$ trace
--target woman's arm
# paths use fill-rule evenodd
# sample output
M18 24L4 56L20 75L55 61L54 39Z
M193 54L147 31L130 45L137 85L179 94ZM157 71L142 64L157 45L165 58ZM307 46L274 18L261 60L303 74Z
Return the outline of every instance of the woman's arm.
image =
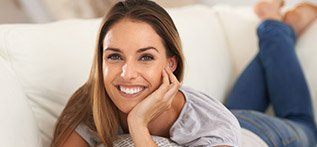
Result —
M157 147L156 143L153 141L149 131L147 127L142 125L141 126L142 122L138 122L137 120L130 117L128 118L129 126L129 130L130 134L133 139L134 143L136 147Z
M88 143L82 138L81 137L77 132L73 131L69 138L66 141L61 147L89 147Z

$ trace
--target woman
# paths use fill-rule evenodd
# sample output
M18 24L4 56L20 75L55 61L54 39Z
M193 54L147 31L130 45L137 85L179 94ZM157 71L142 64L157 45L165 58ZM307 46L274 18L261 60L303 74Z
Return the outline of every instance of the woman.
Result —
M237 146L240 127L235 117L218 101L185 87L180 88L180 82L183 78L184 67L183 63L184 59L181 49L181 42L176 28L171 18L165 10L154 2L143 0L129 0L119 2L109 11L102 23L93 65L88 81L72 96L58 120L52 146L66 146L70 145L83 146L88 145L93 146L98 143L102 143L110 147L117 134L130 133L136 146L155 146L150 134L169 138L182 145L200 145L207 144L206 140L214 140L211 145L224 145ZM198 129L194 122L198 119L208 120L217 116L219 120L203 125ZM91 130L88 139L84 141L79 135L81 130L87 129ZM202 133L198 135L188 132L187 128L196 128ZM215 111L205 118L196 114L209 111ZM204 132L207 124L209 128L219 128ZM195 101L196 96L204 97ZM209 139L208 136L216 136ZM183 122L186 128L182 127ZM192 103L202 103L197 105Z
M232 113L216 100L202 93L181 85L184 69L180 39L176 28L171 18L165 10L153 2L145 0L125 0L117 3L108 13L102 23L99 35L93 64L88 81L74 93L58 120L55 131L52 146L93 146L102 142L105 146L111 146L117 134L130 133L136 146L156 146L150 135L154 135L166 137L183 146L239 146L240 128L239 123ZM240 117L240 111L232 111Z

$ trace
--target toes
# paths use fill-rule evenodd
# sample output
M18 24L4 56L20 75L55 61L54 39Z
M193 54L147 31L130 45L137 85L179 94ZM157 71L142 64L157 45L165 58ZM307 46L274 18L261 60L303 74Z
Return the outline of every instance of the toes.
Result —
M260 19L264 20L265 19L271 19L282 20L282 16L280 14L280 9L282 5L282 0L274 0L272 1L265 0L258 2L254 7L254 11Z

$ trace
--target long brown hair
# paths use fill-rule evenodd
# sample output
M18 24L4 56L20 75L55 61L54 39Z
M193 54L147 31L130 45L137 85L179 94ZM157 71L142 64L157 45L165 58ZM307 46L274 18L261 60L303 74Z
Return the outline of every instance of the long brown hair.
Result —
M175 56L177 60L177 67L174 74L180 82L183 80L184 66L184 57L182 53L180 37L174 23L168 13L161 7L154 2L147 0L127 0L116 3L105 16L102 21L97 40L97 43L92 66L89 77L86 83L77 90L71 97L57 121L51 146L56 147L63 145L77 126L82 123L88 126L92 131L96 133L99 138L106 147L112 146L118 131L119 123L118 109L110 99L105 89L102 68L103 41L106 34L113 25L123 19L128 19L147 23L152 26L152 27L161 38L166 50L167 56L170 57Z

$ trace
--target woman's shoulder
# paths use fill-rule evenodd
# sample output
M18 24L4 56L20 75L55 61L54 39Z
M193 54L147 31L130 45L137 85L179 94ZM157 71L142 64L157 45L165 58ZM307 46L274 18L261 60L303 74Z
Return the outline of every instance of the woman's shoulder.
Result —
M231 121L237 122L237 120L235 116L217 99L210 96L200 91L187 86L182 86L181 85L180 90L184 95L186 101L182 111L187 111L187 113L183 113L183 115L186 114L191 114L201 115L204 116L199 118L203 118L216 117L220 117L225 121Z
M180 144L188 146L221 145L219 144L235 146L238 144L240 135L240 127L238 122L234 115L220 102L215 98L213 98L202 92L186 86L181 86L180 91L184 94L186 101L182 111L179 116L170 130L170 135L172 140Z
M187 111L187 113L182 113L186 115L192 114L190 115L195 115L202 116L196 119L213 119L210 121L220 121L236 123L239 125L237 120L235 116L217 99L210 96L201 91L195 89L187 86L182 86L180 89L183 93L185 97L186 101L185 105L184 106L184 111ZM214 119L214 118L218 118L219 119Z
M75 129L75 130L89 145L90 146L94 146L100 143L101 142L96 133L97 132L95 132L89 128L86 124L82 123L80 123Z
M101 143L102 143L98 136L97 132L96 132L89 128L86 124L82 122L83 123L81 123L75 128L75 132L77 132L89 145L90 146L95 146ZM119 127L118 131L118 135L124 134L124 133L121 127Z
M224 109L227 110L227 109L219 100L215 98L210 96L203 92L195 89L188 86L182 86L181 85L180 90L184 95L186 100L186 103L193 107L200 107L208 109L208 108L213 107L218 107L220 112L221 111Z

